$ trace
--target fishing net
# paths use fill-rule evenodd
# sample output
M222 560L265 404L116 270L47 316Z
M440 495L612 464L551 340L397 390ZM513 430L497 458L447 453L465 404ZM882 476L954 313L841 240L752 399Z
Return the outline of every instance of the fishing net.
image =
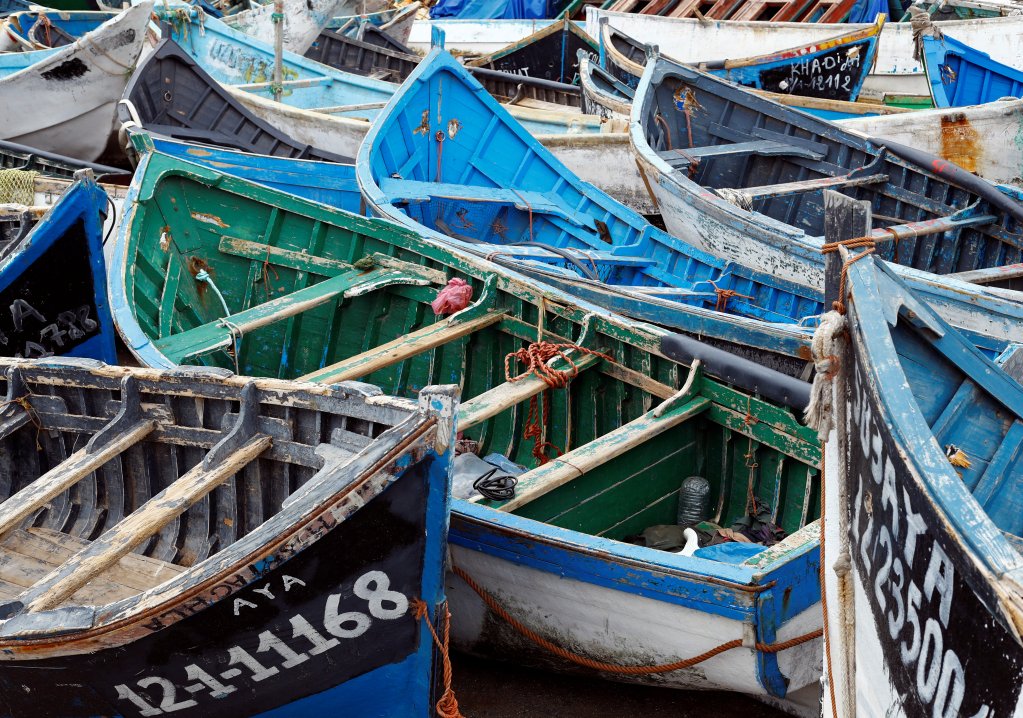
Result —
M35 182L38 172L18 169L2 169L0 173L0 204L16 204L30 206L34 204L35 194L34 190Z

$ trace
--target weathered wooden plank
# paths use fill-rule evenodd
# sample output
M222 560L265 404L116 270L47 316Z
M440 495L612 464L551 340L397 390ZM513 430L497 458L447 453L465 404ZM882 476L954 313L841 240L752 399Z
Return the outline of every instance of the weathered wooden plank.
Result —
M5 538L1 546L17 553L38 557L56 568L90 545L90 542L56 531L37 527L24 530L18 529L11 531ZM104 574L104 578L139 591L147 590L187 569L180 566L153 558L130 553L123 557Z
M823 193L825 213L825 242L833 243L869 235L872 226L871 207L870 202L865 200L855 200L840 193L828 190ZM825 256L825 307L830 308L832 302L838 299L839 282L842 262L837 251Z
M814 178L805 180L743 188L736 191L753 199L761 199L781 197L807 192L813 192L827 189L859 186L888 182L888 174L873 174L865 176L851 178L847 176Z
M87 583L102 573L169 522L176 518L229 477L233 476L270 446L271 437L259 433L222 461L207 469L201 464L195 467L128 516L116 526L66 562L42 581L33 586L26 598L26 611L40 611L56 607Z
M507 381L461 404L458 413L458 430L463 431L492 417L512 406L542 392L547 386L543 381L534 376L529 376L517 381ZM601 359L592 355L583 355L573 358L579 373L595 365Z
M496 502L492 505L503 511L512 511L559 487L675 426L704 411L712 404L706 397L698 397L658 416L655 409L588 443L553 459L549 462L518 477L516 496L507 502Z
M88 447L81 449L0 504L0 537L15 528L35 512L46 505L50 500L62 493L107 462L152 433L157 423L152 420L143 420L126 430L94 453L90 452Z
M474 332L500 321L505 315L505 311L492 311L478 317L462 322L438 322L349 358L299 378L300 380L322 382L338 382L362 377Z
M417 284L423 281L402 272L388 269L376 269L365 272L351 271L327 279L314 285L250 308L224 318L154 342L172 360L179 361L231 345L235 334L245 334L320 306L354 289L366 290L399 283Z
M947 278L979 284L986 284L1023 277L1023 263L1013 264L948 274Z

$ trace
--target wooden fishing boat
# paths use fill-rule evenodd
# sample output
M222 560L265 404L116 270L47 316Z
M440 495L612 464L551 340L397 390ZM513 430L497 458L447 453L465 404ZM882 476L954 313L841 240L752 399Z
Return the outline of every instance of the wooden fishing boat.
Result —
M127 130L136 164L141 154L151 150L267 186L314 201L358 214L364 205L359 191L353 164L347 164L255 154L152 135L134 126Z
M722 368L709 359L695 371L687 346L703 352L698 342L617 317L483 260L475 260L388 222L357 217L152 153L143 158L133 181L130 209L118 232L112 293L120 334L141 362L157 366L193 363L330 383L347 378L375 382L387 393L411 395L442 378L464 387L455 425L468 461L496 452L530 469L519 477L513 502L455 499L451 542L454 565L532 629L578 652L623 665L672 662L726 643L727 652L694 668L632 679L686 687L717 687L793 701L807 685L817 703L819 616L817 570L817 443L783 405L803 406L805 384L731 356L750 386L783 406L710 379ZM687 473L703 473L714 485L706 518L730 525L757 501L790 536L738 565L629 545L621 539L652 524L676 521L680 479ZM534 453L554 452L521 435L527 408L547 385L509 365L507 380L501 369L509 355L540 340L557 343L578 374L540 404L546 440L567 454L538 468ZM450 579L454 635L461 646L480 651L489 640L481 627L494 625L492 649L512 660L546 655L509 635L459 578ZM473 289L467 307L449 316L438 316L430 305L453 279ZM203 266L209 279L197 280L188 267ZM560 601L560 590L572 590L575 601ZM752 636L758 647L743 647L742 636ZM552 372L570 366L556 358ZM188 205L190 214L169 209Z
M479 56L495 52L558 21L551 19L491 19L483 20L439 18L417 21L412 28L407 45L418 54L425 55L432 46L432 36L435 29L445 32L447 47L453 51L474 56ZM597 37L588 31L591 37Z
M7 51L22 51L61 47L74 43L77 39L94 30L118 13L110 11L80 11L72 12L51 10L37 6L36 9L22 11L10 14L0 24L0 49Z
M327 162L352 162L351 158L298 142L284 132L254 115L215 81L171 38L162 40L135 71L125 90L118 112L122 122L133 122L152 132L169 137L255 153L302 159L315 159Z
M579 73L577 56L579 52L598 52L597 43L582 30L579 25L567 19L562 19L523 39L494 52L468 62L470 66L481 67L568 84L578 84Z
M398 52L355 39L341 33L325 30L305 54L308 58L343 71L398 83L402 82L423 58L417 55ZM487 68L472 68L473 74L488 91L503 102L518 103L527 100L564 106L581 107L582 101L580 88L574 85Z
M700 69L739 85L775 93L849 102L856 100L876 57L878 40L885 22L885 14L879 14L872 26L851 30L827 39L796 47L748 57L696 63ZM605 18L600 27L601 52L606 59L604 64L618 79L632 87L637 86L646 60L646 46L614 28Z
M397 89L396 84L339 70L290 52L282 54L284 82L280 102L258 102L272 96L272 73L274 54L270 46L236 31L214 19L204 18L194 11L169 14L161 11L168 21L167 33L214 79L244 93L236 93L254 112L278 127L289 128L318 123L316 118L288 115L288 108L309 111L316 115L355 120L357 125L372 121ZM601 122L600 118L581 116L576 109L550 103L520 99L513 112L535 135L623 131L625 125ZM517 96L517 87L524 81L500 74L502 86L495 80L494 91L506 96ZM537 80L530 84L552 88L556 94L564 90L576 97L576 107L580 104L578 89ZM354 155L357 149L339 150L333 152ZM277 121L270 116L280 113L288 119ZM341 133L346 139L352 134L349 129ZM311 143L329 149L327 145ZM481 73L495 73L481 69Z
M596 58L580 58L580 85L583 95L583 111L612 119L628 118L631 114L631 108L635 90L599 65ZM871 102L850 102L800 96L756 90L757 94L779 103L793 107L830 121L854 118L908 113L908 109Z
M676 18L703 18L715 20L760 21L810 23L842 23L857 4L855 0L783 0L779 2L769 2L765 0L715 0L699 2L695 0L618 0L609 5L608 9L617 12Z
M3 414L4 486L0 514L3 556L0 683L9 715L89 716L153 716L171 711L182 716L248 716L276 710L308 715L346 705L361 715L433 715L434 647L427 622L445 615L443 573L448 515L448 468L453 440L454 387L426 387L418 402L384 396L373 386L342 383L333 387L234 376L225 371L155 371L64 360L1 362L8 405Z
M410 52L407 43L413 25L422 6L419 1L398 7L390 8L372 13L364 13L348 17L341 16L333 18L327 27L352 36L356 39L381 47L401 52Z
M1023 100L1007 100L975 106L950 109L921 110L897 115L843 120L839 123L842 127L881 140L891 140L920 149L947 160L992 182L1020 184L1023 180L1023 150L1014 139L1023 131Z
M866 256L843 271L846 315L826 321L821 343L841 361L834 385L822 388L835 399L828 423L835 429L827 443L827 495L825 527L829 639L824 715L1011 715L1020 700L1023 653L1019 632L1023 610L1021 519L1016 507L1023 477L1018 450L1023 408L1017 347L1004 370L978 352L882 263ZM854 257L861 250L852 250L841 258Z
M129 9L108 21L72 44L56 50L45 50L46 56L23 70L9 74L0 74L0 93L8 97L32 97L32 111L26 112L24 103L10 102L0 109L0 138L88 161L94 161L102 157L113 132L114 108L128 80L127 70L133 67L141 51L152 2L147 2Z
M950 276L1022 261L1023 211L1018 192L1001 189L935 156L890 141L870 140L813 117L776 104L695 69L658 56L648 64L633 105L632 140L642 166L656 181L652 184L668 231L712 254L763 268L779 277L818 287L823 286L823 232L822 191L829 188L872 203L875 225L869 236L878 241L878 254L885 259L927 273ZM1021 285L1009 280L1000 285L1015 290ZM717 121L728 116L728 127Z
M127 183L127 170L116 167L80 160L12 142L0 141L0 168L36 172L49 177L71 178L80 169L90 169L96 176L104 178L108 181Z
M558 255L557 267L578 281L572 287L559 283L564 290L620 312L703 336L726 338L731 342L805 358L802 343L791 341L814 324L821 307L820 285L783 280L763 268L769 264L751 249L749 256L721 260L657 228L610 197L583 182L517 125L504 108L482 92L458 61L438 48L419 66L366 137L355 169L368 210L404 225L419 234L489 257L499 256L532 274L537 244ZM1022 329L1023 308L1015 291L1007 299L954 279L946 280L908 270L915 285L959 326L967 328L988 351L998 351ZM719 323L713 331L698 331L693 306L751 320L741 326L714 315ZM428 110L431 129L441 127L441 140L434 131L411 135L402 130ZM635 262L630 272L619 271L623 261ZM560 278L547 273L542 281L557 284ZM436 87L444 86L444 99L437 98Z
M303 53L327 25L333 16L344 12L343 8L354 6L354 0L283 0L283 47L290 52ZM263 4L257 4L249 9L221 19L229 26L272 46L275 41L275 2L270 2Z
M599 38L600 18L606 17L610 25L642 43L657 46L680 62L695 63L721 58L726 48L739 48L751 55L770 53L781 47L794 47L815 43L857 29L867 29L868 24L720 21L705 23L697 19L669 18L631 13L619 13L587 8L586 32ZM863 95L880 99L887 95L912 96L930 96L922 62L914 58L915 43L911 23L888 23L879 41L877 59L864 84ZM970 45L987 49L997 61L1023 68L1023 16L982 19L941 21L934 24L942 31Z
M579 50L577 63L583 100L582 111L588 114L593 114L612 119L628 119L631 115L631 108L635 90L599 65L599 61L584 50Z
M7 193L0 211L0 305L8 308L0 322L0 356L38 357L56 354L94 358L109 362L116 361L113 324L107 299L105 264L103 254L103 222L108 213L108 196L90 177L84 176L69 187L48 207L37 199L37 194L56 181L28 181L20 191Z
M924 33L921 37L923 61L931 94L935 107L942 108L978 105L1006 98L1017 98L1023 95L1023 70L992 60L991 56L943 34L939 37Z

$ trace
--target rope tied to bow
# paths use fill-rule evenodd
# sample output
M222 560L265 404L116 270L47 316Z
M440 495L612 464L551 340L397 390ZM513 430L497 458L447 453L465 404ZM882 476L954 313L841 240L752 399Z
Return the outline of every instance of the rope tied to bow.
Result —
M865 247L864 251L849 258L843 263L841 270L838 295L832 306L835 311L842 315L846 313L844 302L848 269L854 263L876 251L876 243L873 238L864 236L830 243L826 243L822 246L821 253L826 254L837 252L839 247L850 249ZM899 238L896 233L890 232L897 242Z
M542 410L536 394L531 396L528 414L523 431L523 438L535 441L532 454L540 466L555 458L547 455L546 450L551 448L558 456L562 453L561 449L545 439L550 412L550 389L564 388L579 374L579 367L566 352L574 350L584 354L614 361L609 355L569 343L555 343L544 341L538 341L505 356L505 372L506 380L513 383L534 376L546 385L547 389L541 392L542 400ZM527 368L520 374L512 377L511 370L512 359L521 362ZM557 369L547 363L558 357L570 366L566 369Z
M458 566L452 566L452 572L464 581L483 601L495 614L511 626L517 632L541 648L565 660L594 670L610 673L633 676L658 674L690 668L726 651L744 646L744 641L739 638L727 641L697 656L665 664L640 666L627 666L595 660L561 647L526 626L510 615L506 609L498 603L496 599ZM821 637L824 632L820 629L782 641L770 644L756 642L753 647L758 651L766 653L777 653Z
M415 619L424 621L432 636L433 640L441 655L442 665L442 677L444 688L442 695L436 704L436 713L442 718L462 718L452 685L453 672L450 657L449 647L451 615L446 600L442 606L444 626L442 639L438 634L429 617L429 606L420 599L413 599L412 603Z

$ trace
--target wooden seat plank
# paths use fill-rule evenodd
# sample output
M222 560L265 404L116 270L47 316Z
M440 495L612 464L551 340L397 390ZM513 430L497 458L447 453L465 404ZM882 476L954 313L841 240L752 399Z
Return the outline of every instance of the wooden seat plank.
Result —
M65 533L39 527L25 529L17 529L9 533L2 542L3 547L21 554L42 557L55 568L89 546L90 542ZM185 568L165 561L129 552L106 572L104 578L139 591L147 590L183 572Z
M24 520L43 507L51 500L71 487L103 465L150 434L157 427L154 420L143 420L129 428L94 453L90 453L87 447L79 450L67 459L0 503L0 537L19 526Z
M743 188L734 191L739 192L753 200L782 197L802 193L821 191L825 189L832 189L883 183L888 181L888 174L873 174L859 177L840 176L836 177L823 177L790 182Z
M226 324L225 319L238 332L244 334L302 313L326 303L355 289L366 290L397 284L418 284L426 282L401 271L384 268L378 268L363 272L354 270L340 274L313 285L217 320L168 337L157 340L153 343L171 360L180 362L187 358L230 346L233 340L232 329Z
M322 382L337 382L360 378L491 325L501 320L507 312L495 310L474 318L459 322L444 321L435 323L359 354L303 376L298 380Z
M539 467L518 476L515 497L505 502L488 502L493 506L503 511L512 511L544 495L673 427L706 410L712 404L707 397L697 397L656 417L656 409L646 413L634 420L584 445L555 458Z
M528 376L516 382L507 381L461 404L458 413L458 430L463 431L476 425L514 405L542 392L547 386L543 381L534 376ZM571 355L579 373L597 364L602 359L585 353L584 355Z
M56 607L98 576L171 521L175 519L227 479L238 473L271 445L271 437L258 433L226 457L209 468L200 463L67 561L45 578L32 586L25 596L26 611L47 610Z

